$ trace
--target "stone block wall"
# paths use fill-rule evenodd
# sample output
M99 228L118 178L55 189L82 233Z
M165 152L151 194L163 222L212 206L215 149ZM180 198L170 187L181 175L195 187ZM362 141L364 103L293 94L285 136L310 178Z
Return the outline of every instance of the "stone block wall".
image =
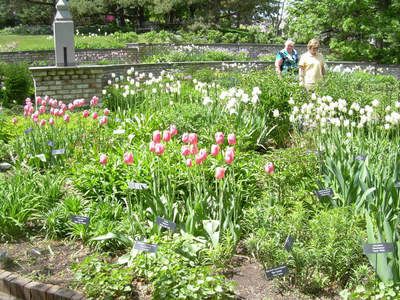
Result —
M140 60L142 60L147 56L149 56L171 50L172 49L176 49L194 46L194 51L201 52L208 50L227 50L233 52L238 52L242 51L247 52L250 58L257 59L261 55L274 55L284 47L283 44L267 44L245 43L229 44L225 43L211 44L155 44L133 43L128 43L127 46L129 48L137 49ZM295 47L299 54L305 53L307 50L307 46L303 44L296 44ZM330 49L326 48L321 48L322 53L328 53Z
M102 68L79 66L77 67L63 67L59 68L55 67L39 67L29 68L32 72L36 91L36 95L40 96L48 95L59 100L72 100L80 98L90 98L94 95L100 95L102 88L102 76L103 72Z
M138 51L134 48L126 48L122 49L75 49L75 60L77 64L97 64L104 59L110 63L119 64L128 64L137 63L139 60ZM50 66L55 65L55 54L53 49L49 51L30 51L8 52L0 52L0 60L9 63L26 63L32 66Z

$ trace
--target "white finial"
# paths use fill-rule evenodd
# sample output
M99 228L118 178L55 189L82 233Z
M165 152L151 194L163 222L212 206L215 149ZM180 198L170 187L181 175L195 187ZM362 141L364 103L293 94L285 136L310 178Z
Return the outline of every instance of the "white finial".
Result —
M71 14L69 10L68 0L59 0L57 4L56 5L57 12L56 13L55 20L71 20L72 18Z

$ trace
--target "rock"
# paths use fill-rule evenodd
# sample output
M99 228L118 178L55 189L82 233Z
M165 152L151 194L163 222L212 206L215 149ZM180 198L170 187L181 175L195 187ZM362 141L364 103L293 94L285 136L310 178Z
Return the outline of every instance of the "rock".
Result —
M12 165L6 162L2 162L4 163L0 163L0 172L4 172L11 168L12 166Z

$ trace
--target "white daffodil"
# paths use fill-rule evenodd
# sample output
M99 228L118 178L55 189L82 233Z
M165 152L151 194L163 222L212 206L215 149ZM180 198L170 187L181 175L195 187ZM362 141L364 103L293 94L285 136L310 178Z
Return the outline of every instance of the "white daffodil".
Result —
M372 104L373 107L375 107L379 106L380 102L378 101L380 100L374 99L371 104Z

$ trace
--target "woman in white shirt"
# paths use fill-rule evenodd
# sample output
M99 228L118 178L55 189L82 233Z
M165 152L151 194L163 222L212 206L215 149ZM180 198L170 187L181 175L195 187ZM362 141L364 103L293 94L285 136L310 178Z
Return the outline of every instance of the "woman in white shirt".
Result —
M304 86L307 90L311 90L315 87L316 83L322 79L325 74L325 68L324 64L325 64L323 57L318 51L319 47L319 41L315 39L311 39L308 43L307 47L308 51L302 55L301 54L300 60L298 65L299 67L299 76L300 84Z

